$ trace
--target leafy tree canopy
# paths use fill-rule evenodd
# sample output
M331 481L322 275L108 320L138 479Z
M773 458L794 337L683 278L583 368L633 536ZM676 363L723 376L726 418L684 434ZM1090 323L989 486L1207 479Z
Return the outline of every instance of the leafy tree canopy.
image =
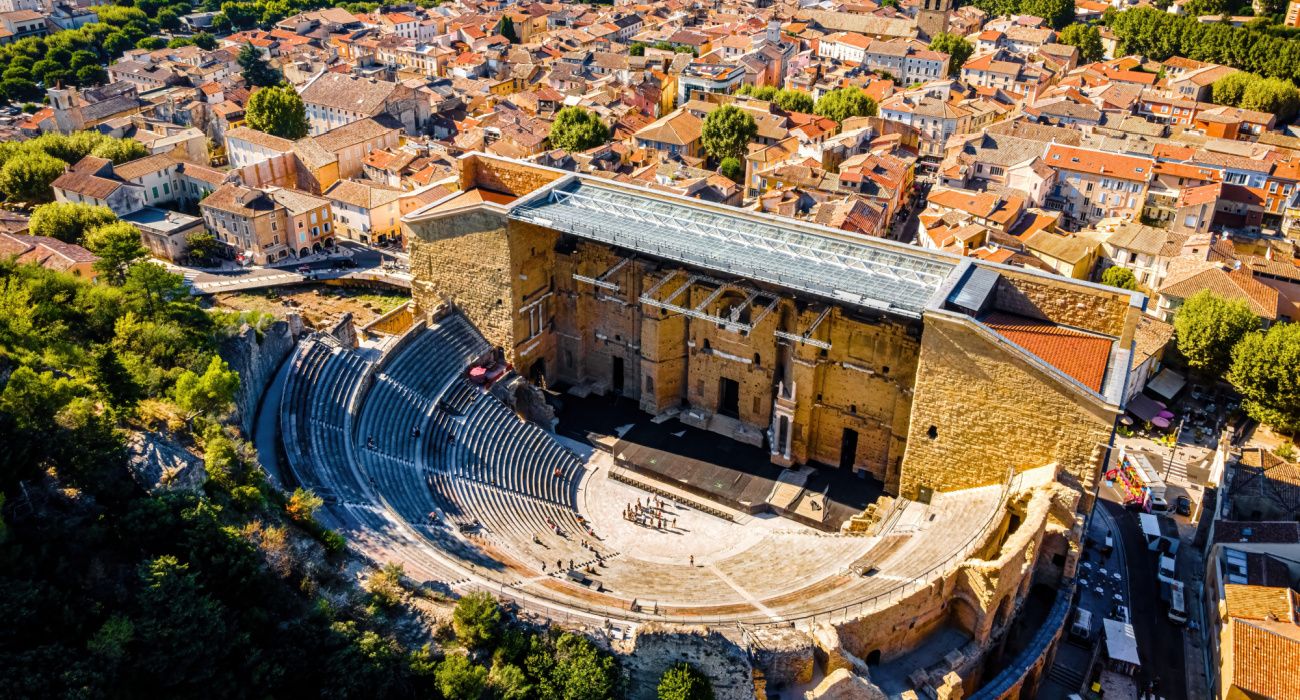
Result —
M719 173L735 182L740 183L744 176L745 168L743 164L739 159L732 157L728 157L723 159L720 163L718 171Z
M1103 273L1101 278L1101 282L1106 285L1127 290L1137 290L1137 282L1134 273L1129 268L1118 266L1113 266L1106 269Z
M973 52L974 48L966 38L958 35L946 33L938 33L931 41L929 49L950 55L948 70L950 76L955 76L959 74L962 67L970 57Z
M557 114L551 126L549 140L552 146L572 152L584 151L607 143L610 137L610 131L595 113L579 106L569 106L561 109Z
M1231 353L1231 366L1228 377L1244 398L1243 406L1251 417L1276 429L1295 435L1300 429L1300 324L1284 323L1272 326L1267 332L1256 331L1247 334L1236 344Z
M306 114L305 104L291 85L278 85L259 89L253 93L248 102L246 110L246 122L250 128L293 141L307 136L310 127Z
M1099 61L1104 58L1105 53L1099 29L1091 25L1076 23L1065 27L1059 34L1058 40L1061 44L1074 46L1079 50L1081 62L1090 63Z
M47 236L66 242L80 244L88 231L117 221L116 215L106 207L81 203L66 203L56 202L36 207L29 221L29 231L32 235Z
M494 643L499 635L503 617L503 613L499 605L491 595L483 592L474 592L464 596L458 601L453 614L453 626L458 642L470 649L483 648Z
M817 101L814 110L815 114L841 122L851 117L868 116L873 116L877 114L877 104L860 89L852 87L847 87L827 92Z
M739 159L744 157L748 150L748 144L757 136L757 126L753 116L746 111L733 105L724 105L709 113L704 119L701 131L701 143L705 151L711 156L718 159L733 158Z
M1246 333L1259 328L1260 320L1243 300L1228 300L1207 290L1201 290L1185 301L1175 314L1174 325L1178 350L1187 360L1191 368L1208 376L1220 377L1228 368L1233 347Z
M121 286L131 265L147 258L148 254L141 242L141 233L138 228L127 222L117 221L90 230L85 237L85 247L97 256L98 260L94 263L94 268L104 282L117 286Z
M659 700L711 700L715 697L709 678L688 663L682 662L672 666L664 672L657 687L657 696Z
M243 77L248 87L268 87L277 85L283 81L283 74L278 70L271 67L260 51L251 44L245 44L240 50L237 60L242 70ZM226 5L236 5L240 3L225 3L222 8L224 13Z

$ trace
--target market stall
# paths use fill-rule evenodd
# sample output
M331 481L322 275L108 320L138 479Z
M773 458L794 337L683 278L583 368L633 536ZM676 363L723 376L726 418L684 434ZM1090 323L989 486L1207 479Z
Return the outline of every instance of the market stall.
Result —
M1149 508L1152 497L1164 497L1166 488L1157 467L1153 462L1153 455L1121 448L1117 464L1106 473L1106 478L1123 497L1125 504L1135 503L1144 508Z

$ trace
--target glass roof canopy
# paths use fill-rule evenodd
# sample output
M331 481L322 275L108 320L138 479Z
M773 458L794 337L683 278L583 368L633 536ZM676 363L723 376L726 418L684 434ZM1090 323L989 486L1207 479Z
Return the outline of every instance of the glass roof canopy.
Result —
M727 213L671 195L642 193L634 189L618 189L573 179L522 201L511 209L509 217L649 255L812 294L850 304L918 318L956 263L938 257L899 249L886 243L851 241L807 230L797 224L783 226L750 212Z

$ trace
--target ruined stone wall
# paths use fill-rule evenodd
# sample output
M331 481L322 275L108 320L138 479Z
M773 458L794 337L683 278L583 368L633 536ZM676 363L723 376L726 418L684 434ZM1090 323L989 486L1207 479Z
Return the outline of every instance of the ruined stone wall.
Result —
M998 342L967 318L945 313L927 313L899 494L906 498L917 498L921 487L944 491L994 484L1005 480L1009 469L1020 471L1055 463L1063 470L1061 478L1081 493L1090 493L1117 413L1111 407L1085 397L1008 346Z
M634 700L655 700L656 688L663 672L676 663L687 662L710 678L715 697L719 700L753 700L755 696L751 668L742 640L728 638L719 632L700 628L671 628L648 624L638 629L632 652L621 659L627 681L628 697Z

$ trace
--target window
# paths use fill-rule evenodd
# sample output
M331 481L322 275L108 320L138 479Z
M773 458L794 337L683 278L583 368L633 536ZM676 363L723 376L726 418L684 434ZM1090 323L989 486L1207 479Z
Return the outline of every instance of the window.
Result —
M163 192L165 195L170 194L170 189L168 183L164 182L166 183L163 183Z

